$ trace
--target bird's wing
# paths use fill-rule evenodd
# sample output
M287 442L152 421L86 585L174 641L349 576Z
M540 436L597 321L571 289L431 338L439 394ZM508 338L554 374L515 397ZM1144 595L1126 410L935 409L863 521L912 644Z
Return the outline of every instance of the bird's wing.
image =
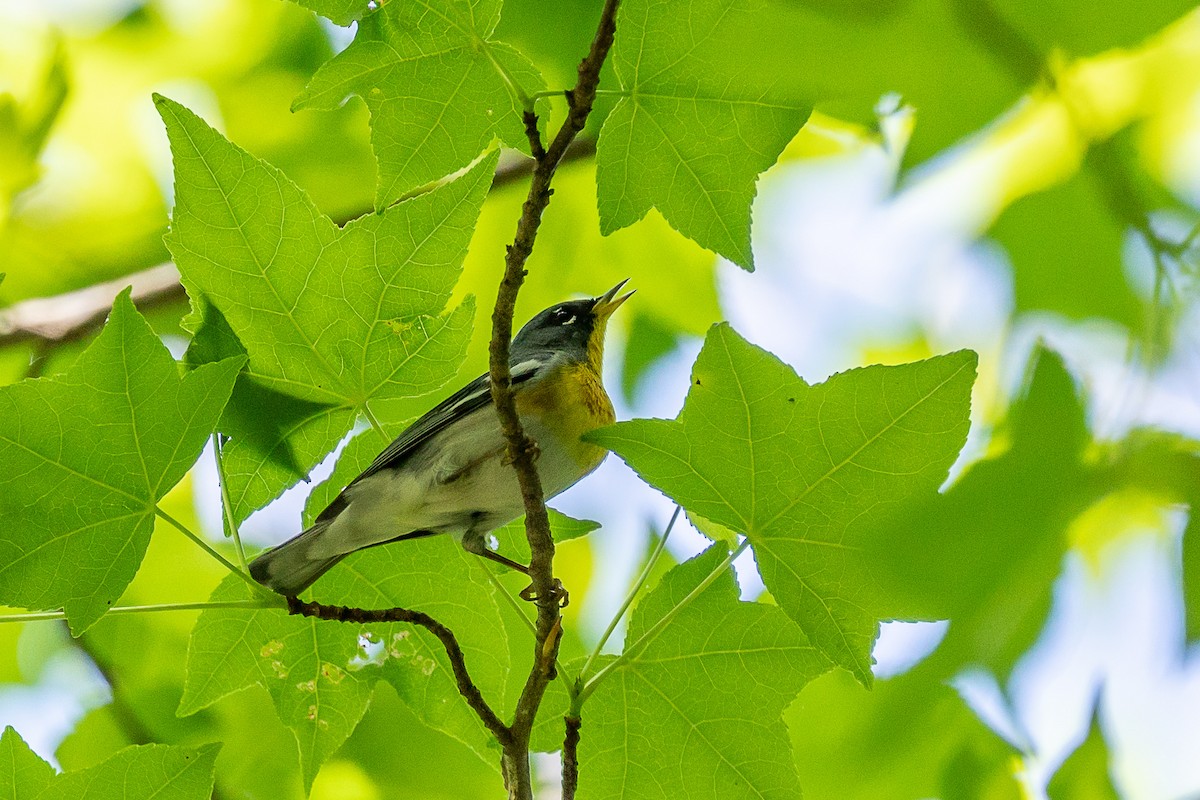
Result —
M354 482L359 481L382 470L400 465L424 442L456 421L492 402L489 376L485 374L480 376L440 403L417 420L375 458L372 463ZM532 379L545 362L538 359L531 359L512 366L512 385L517 386Z

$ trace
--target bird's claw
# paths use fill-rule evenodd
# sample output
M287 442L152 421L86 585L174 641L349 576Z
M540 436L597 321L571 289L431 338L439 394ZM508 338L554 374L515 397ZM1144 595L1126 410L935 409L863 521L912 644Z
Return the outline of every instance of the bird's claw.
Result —
M560 608L566 608L569 604L569 593L563 585L560 579L554 578L548 598L552 602L556 602ZM519 596L524 600L528 602L537 602L541 599L534 589L534 585L532 583L519 592Z
M532 439L527 439L527 444L523 452L528 455L531 461L536 462L539 458L541 453L540 446ZM503 466L511 466L514 462L514 457L507 451L502 460Z

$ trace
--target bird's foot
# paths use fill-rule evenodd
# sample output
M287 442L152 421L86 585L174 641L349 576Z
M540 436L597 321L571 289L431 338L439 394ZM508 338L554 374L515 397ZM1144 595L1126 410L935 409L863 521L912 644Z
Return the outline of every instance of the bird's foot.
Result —
M556 602L560 608L566 608L569 604L569 593L563 585L560 579L555 578L547 598L548 602ZM519 595L522 599L528 602L540 602L542 598L540 598L534 589L534 585L531 584L520 591Z
M533 439L526 437L526 445L523 452L530 457L531 462L535 462L539 459L541 452L539 445ZM515 459L508 450L502 458L502 464L505 466L511 466Z

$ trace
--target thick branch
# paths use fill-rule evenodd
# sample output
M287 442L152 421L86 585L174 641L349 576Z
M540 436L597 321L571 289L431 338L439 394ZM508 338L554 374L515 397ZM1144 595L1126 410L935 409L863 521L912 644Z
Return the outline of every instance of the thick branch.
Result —
M553 572L554 547L546 512L542 486L535 466L536 446L521 427L511 389L510 356L513 316L517 296L525 276L525 264L531 252L545 210L552 194L550 185L557 168L575 137L584 128L595 98L601 67L613 42L619 0L606 0L599 25L588 55L579 65L577 85L567 93L568 116L548 148L543 148L535 114L526 111L524 122L535 163L531 184L512 245L507 248L505 269L494 308L489 368L492 395L508 445L508 456L516 470L526 513L526 533L531 553L529 574L538 602L534 664L519 700L510 729L513 738L512 747L505 746L503 764L506 783L511 799L528 800L532 797L528 763L528 738L548 682L555 677L554 666L561 632L558 599Z
M504 747L510 739L509 730L494 712L471 677L466 666L464 654L453 632L447 627L423 612L402 608L374 610L301 601L293 596L287 599L289 614L343 622L368 623L393 622L405 622L423 627L440 640L449 659L458 690L483 723Z

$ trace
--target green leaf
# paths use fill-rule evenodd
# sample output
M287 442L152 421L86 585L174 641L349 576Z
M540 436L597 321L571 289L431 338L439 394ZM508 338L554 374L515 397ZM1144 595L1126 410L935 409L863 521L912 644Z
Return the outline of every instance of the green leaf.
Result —
M243 359L235 358L199 368L181 378L176 362L133 306L128 288L116 300L107 326L64 376L24 381L0 389L0 462L6 466L0 477L0 579L0 602L34 609L63 608L75 636L87 629L120 597L141 563L153 526L156 504L183 476L199 454L228 399Z
M1050 800L1119 800L1120 796L1111 779L1109 753L1098 718L1098 713L1094 713L1085 739L1054 774L1047 788L1047 794Z
M668 326L654 317L643 313L637 313L633 317L622 364L621 384L622 392L627 402L632 403L641 379L650 373L651 367L676 348L678 341L677 333Z
M29 748L14 728L7 725L0 737L0 797L21 800L34 797L53 782L55 775L54 769Z
M782 712L806 683L829 668L829 662L810 644L800 629L778 607L739 601L732 573L728 571L678 611L654 639L608 675L584 705L585 734L580 747L580 796L591 798L728 798L733 797L798 798L799 787ZM639 604L631 620L626 641L633 642L674 610L725 558L724 548L716 546L667 573L658 587Z
M758 0L705 0L678 7L649 0L632 0L621 5L616 41L610 54L623 96L603 124L597 157L597 177L602 231L607 234L638 221L654 206L683 235L750 270L753 266L750 239L750 210L758 174L769 168L809 116L812 105L783 86L772 68L750 54L761 42L755 32L772 25L777 7Z
M1027 387L1010 411L1004 433L1011 443L1004 455L975 464L942 497L914 504L882 527L866 545L877 565L876 574L887 592L902 602L911 602L920 616L953 620L946 638L933 657L946 679L966 665L985 665L1003 679L1018 659L1033 644L1049 612L1052 587L1067 549L1066 527L1085 508L1116 485L1115 481L1089 481L1081 464L1088 437L1084 412L1071 376L1056 353L1039 349L1032 358Z
M212 794L214 765L220 744L208 744L195 749L154 744L125 748L96 766L83 770L56 775L51 767L30 750L13 728L7 726L0 740L0 795L23 800L157 800L208 800Z
M767 588L822 652L867 684L871 682L870 652L879 622L902 611L876 591L862 544L871 526L914 496L933 495L965 441L976 356L969 350L897 367L874 366L842 373L817 386L806 385L788 366L742 339L725 324L712 328L693 370L691 390L678 420L635 420L598 431L587 437L615 451L645 479L690 511L748 537Z
M213 609L201 613L189 644L188 667L180 714L192 714L231 693L256 684L267 688L280 718L296 735L305 784L309 788L321 764L346 740L364 714L375 681L386 679L423 722L461 741L483 756L489 752L490 737L458 694L441 643L422 629L403 624L361 626L287 615L285 610L267 609L256 611ZM318 584L314 593L320 601L370 608L417 607L455 630L475 680L488 698L508 697L510 682L521 678L511 670L505 624L493 586L483 576L481 563L447 536L411 541L356 554ZM213 595L213 600L245 598L247 591L238 581L226 580Z
M806 800L912 800L916 798L1015 800L1024 796L1015 775L1018 753L977 718L960 696L935 673L920 667L910 673L878 681L868 693L844 672L830 672L809 684L785 715Z
M1035 79L1041 64L1020 64L1018 76L976 38L982 29L969 24L981 4L935 0L884 0L870 4L845 0L798 0L783 5L765 35L764 59L774 58L776 72L784 79L792 79L822 113L875 126L880 99L892 93L916 110L918 120L903 157L908 165L922 162L990 123L1016 101Z
M371 10L369 0L296 0L297 3L327 18L339 26L346 26L361 18Z
M1139 322L1141 303L1125 278L1123 263L1124 242L1129 227L1114 215L1100 194L1094 176L1085 170L1065 183L1042 192L1019 199L1003 212L990 233L1007 251L1013 267L1016 309L1020 312L1048 309L1072 319L1102 316L1133 328Z
M1190 504L1188 523L1183 534L1182 555L1182 575L1187 639L1190 644L1200 640L1200 492L1197 492Z
M995 7L1009 22L1043 52L1048 53L1055 48L1064 48L1072 56L1089 56L1111 48L1132 46L1196 8L1194 0L1151 0L1134 4L1120 3L1106 3L1096 4L1079 0L996 0Z
M372 115L372 144L380 168L376 207L383 208L417 188L440 179L469 164L497 137L509 146L529 153L523 118L523 97L545 88L538 70L513 47L489 39L500 17L501 0L454 0L450 2L408 1L382 4L381 10L362 20L352 45L319 69L303 92L293 102L293 110L308 108L333 109L353 93L363 97Z
M260 437L239 436L225 453L235 517L239 520L271 500L330 451L369 402L421 394L438 388L456 372L470 334L474 302L470 299L443 315L497 160L493 154L460 179L380 213L363 217L340 229L318 211L302 191L277 170L237 148L180 105L160 96L155 99L166 123L176 166L177 203L168 243L190 292L203 295L218 308L249 356L248 376L261 388L293 398L282 411L266 413L277 405L269 394L262 406L269 425Z

